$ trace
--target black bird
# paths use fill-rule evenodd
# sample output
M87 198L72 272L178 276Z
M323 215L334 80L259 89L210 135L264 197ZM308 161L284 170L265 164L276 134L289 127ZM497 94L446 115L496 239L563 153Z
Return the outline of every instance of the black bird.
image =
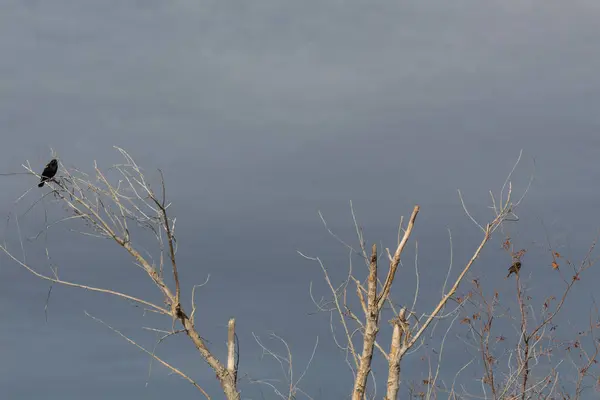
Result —
M513 263L509 269L509 273L506 278L507 278L513 273L515 273L517 276L521 267L521 262L517 261L518 262Z
M44 182L49 180L53 178L56 174L58 169L58 163L56 159L52 159L45 167L45 168L42 173L40 182L37 187L42 187L44 186Z

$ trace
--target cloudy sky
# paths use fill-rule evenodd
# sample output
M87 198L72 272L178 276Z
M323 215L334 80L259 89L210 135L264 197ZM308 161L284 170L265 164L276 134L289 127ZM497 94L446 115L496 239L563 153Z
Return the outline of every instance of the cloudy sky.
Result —
M296 251L321 257L334 276L341 279L348 264L348 252L325 231L317 211L343 239L356 244L349 205L351 199L368 241L393 247L400 215L409 216L414 204L422 205L414 237L419 243L422 312L439 296L449 259L448 228L453 234L454 265L465 265L481 235L463 212L457 193L460 188L475 218L484 221L490 217L489 189L497 193L522 148L524 155L514 177L515 192L521 193L534 172L535 180L510 232L519 247L529 249L524 261L530 290L543 295L558 282L549 271L545 225L553 245L579 262L598 229L600 126L600 52L600 3L593 1L452 1L440 2L314 0L297 1L127 0L79 1L1 0L0 11L0 173L18 172L26 159L41 170L55 149L64 164L91 172L94 160L105 168L120 160L112 145L124 147L156 178L156 167L164 170L175 214L179 217L179 263L187 290L210 275L210 282L198 293L200 328L219 357L223 357L227 319L236 316L240 335L242 388L245 399L276 398L268 388L248 383L249 379L282 378L278 365L262 355L251 334L265 339L272 330L289 341L300 373L318 336L319 349L302 387L316 399L344 398L351 376L331 338L327 315L317 314L309 296L309 283L318 296L327 294L318 266L300 257ZM196 396L194 388L155 364L149 374L149 357L84 314L84 310L151 347L155 338L141 327L168 328L169 323L146 316L123 301L54 286L45 321L44 307L49 287L0 256L0 386L7 399L93 399L159 399L167 395ZM156 299L155 290L116 246L55 227L47 243L65 278L112 287ZM191 374L220 399L214 376L183 336L161 346L158 353ZM1 176L0 213L22 215L47 188L32 191L15 205L18 196L37 182L31 176ZM502 236L495 237L469 277L480 277L503 293L512 293L503 279L510 257L500 250ZM48 197L19 220L23 236L32 236L44 228L43 217L58 220L64 211ZM414 239L393 296L400 303L411 300L414 287ZM581 310L584 325L598 272L591 270L570 306ZM48 271L41 240L24 242L27 259L35 268ZM2 228L3 239L21 255L14 218ZM406 376L420 379L422 350L405 361ZM446 380L454 376L459 362L445 362ZM567 314L564 326L582 322Z

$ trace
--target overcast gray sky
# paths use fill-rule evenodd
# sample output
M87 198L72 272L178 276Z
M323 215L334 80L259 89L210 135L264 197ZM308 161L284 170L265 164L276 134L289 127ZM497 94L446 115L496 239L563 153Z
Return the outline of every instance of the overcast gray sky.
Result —
M535 166L535 180L511 233L529 251L524 260L531 270L549 268L543 221L559 249L580 261L598 228L600 125L600 27L600 4L596 1L453 1L442 2L311 0L291 2L274 1L134 0L72 1L0 0L0 173L15 172L26 159L41 171L53 147L65 165L91 171L95 160L104 167L118 160L113 144L126 148L148 171L163 168L179 227L179 261L187 290L210 275L210 282L198 294L200 327L219 356L223 356L227 319L238 318L244 398L261 399L261 393L245 378L281 378L277 364L261 357L251 333L265 338L271 330L288 340L301 370L318 335L319 351L302 387L316 399L344 398L351 376L332 341L327 315L315 315L308 290L311 281L317 294L327 294L318 266L301 258L295 250L322 257L334 275L341 278L347 265L347 251L324 230L317 213L319 209L344 240L353 241L350 199L370 241L393 247L400 215L408 216L416 202L422 207L414 237L419 243L423 308L438 297L449 258L448 227L453 232L455 265L464 264L479 241L479 232L463 213L456 191L461 189L476 219L490 217L488 190L498 191L522 148L523 160L515 175L515 189L521 194ZM141 326L166 327L121 301L65 288L53 287L47 324L43 312L49 287L0 256L0 390L6 399L158 399L168 395L195 397L195 389L155 364L148 379L148 357L84 314L84 309L151 347L154 340ZM117 247L56 228L49 240L53 258L67 277L156 297L154 289ZM159 353L200 380L216 398L221 398L212 373L183 337L159 347ZM0 212L23 212L47 189L33 190L16 206L13 202L36 181L32 177L1 176ZM501 282L511 258L499 250L501 236L497 236L469 276ZM19 222L26 237L43 229L44 208L52 220L60 219L63 210L47 198ZM413 298L412 246L394 297L400 303ZM591 271L571 307L587 309L599 273ZM25 242L29 263L47 269L42 242ZM420 379L419 353L406 360L406 376ZM550 274L546 281L529 282L532 292L542 294L557 280ZM1 233L18 251L14 224ZM443 372L452 378L459 363L448 361ZM577 317L566 316L564 324L577 323ZM276 398L265 387L264 398Z

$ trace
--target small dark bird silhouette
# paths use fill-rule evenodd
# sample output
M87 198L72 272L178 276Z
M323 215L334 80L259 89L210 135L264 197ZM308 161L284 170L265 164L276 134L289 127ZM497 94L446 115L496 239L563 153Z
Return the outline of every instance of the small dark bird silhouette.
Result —
M516 261L516 262L512 264L508 271L510 271L509 272L506 278L511 277L509 276L513 273L515 273L517 276L519 272L521 267L521 263L520 261Z
M58 168L58 163L56 159L52 159L45 167L45 168L42 173L40 182L37 187L43 187L45 182L51 179L56 175Z

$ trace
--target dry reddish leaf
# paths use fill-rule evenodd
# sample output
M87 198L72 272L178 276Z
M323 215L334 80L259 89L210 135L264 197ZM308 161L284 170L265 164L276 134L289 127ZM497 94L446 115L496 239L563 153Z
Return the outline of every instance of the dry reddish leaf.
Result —
M513 257L516 259L520 259L527 251L526 249L522 249L520 250L516 253L515 253Z

